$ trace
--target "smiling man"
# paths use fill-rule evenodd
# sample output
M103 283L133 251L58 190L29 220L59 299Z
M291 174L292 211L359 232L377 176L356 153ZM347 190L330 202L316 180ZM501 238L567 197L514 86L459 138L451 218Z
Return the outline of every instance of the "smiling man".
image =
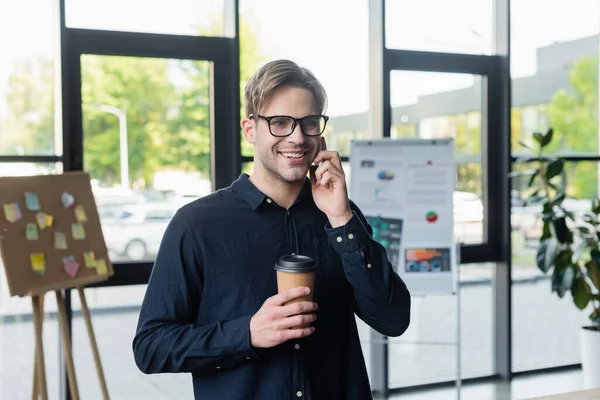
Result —
M325 90L310 71L286 59L267 63L248 82L245 92L246 117L242 121L244 137L254 146L255 162L252 176L242 174L231 186L184 206L173 219L163 238L142 306L133 347L136 364L145 373L192 373L195 399L328 399L363 400L372 396L358 334L355 314L382 335L399 336L407 329L410 319L410 293L388 261L385 249L371 237L372 230L357 206L348 199L346 181L339 154L328 150L322 135L327 124ZM307 295L311 289L300 287L278 294L274 265L280 257L288 254L300 254L314 258L318 265L312 301L287 302Z

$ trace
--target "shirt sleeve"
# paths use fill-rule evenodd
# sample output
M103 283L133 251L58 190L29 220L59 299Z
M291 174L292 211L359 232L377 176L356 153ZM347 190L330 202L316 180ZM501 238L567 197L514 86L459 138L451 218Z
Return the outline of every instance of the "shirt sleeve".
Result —
M203 283L202 261L194 231L189 228L186 216L181 214L181 209L171 221L163 237L154 265L141 308L136 333L133 342L134 361L143 373L167 373L188 372L198 374L212 372L222 369L234 367L258 356L251 345L249 326L251 315L232 320L206 324L198 324L196 320L201 299Z
M355 204L350 202L353 216L344 226L333 228L328 222L325 227L329 240L341 258L346 278L353 288L356 314L366 323L381 334L387 336L400 336L408 327L410 322L411 300L410 294L405 284L392 267L384 247L372 238L372 229L363 214Z

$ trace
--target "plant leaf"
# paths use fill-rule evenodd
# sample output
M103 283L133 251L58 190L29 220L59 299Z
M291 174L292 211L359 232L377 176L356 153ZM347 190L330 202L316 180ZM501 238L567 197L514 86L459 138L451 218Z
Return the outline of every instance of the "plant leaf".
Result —
M543 142L544 136L543 134L539 132L535 132L534 134L533 132L533 137L536 142L541 146L542 142Z
M591 232L589 228L585 226L577 226L577 230L582 234L589 235Z
M528 149L530 150L534 150L531 147L524 142L522 141L517 142L523 147Z
M554 271L552 279L552 290L557 293L557 294L561 299L567 291L571 289L575 275L573 267L570 265L558 268L558 264Z
M589 317L592 322L593 323L600 328L600 309L595 309L589 316Z
M594 197L592 201L592 212L597 215L599 215L600 213L600 200L598 197Z
M551 141L553 136L553 130L554 129L550 128L545 135L544 134L542 140L540 143L542 147L544 147L548 145Z
M598 225L599 222L597 216L594 214L590 213L586 213L583 217L583 221L589 223L589 224Z
M559 246L558 241L554 238L550 238L542 241L539 246L537 252L536 258L536 262L538 267L542 272L547 273L554 264L554 263L558 254Z
M591 290L589 286L584 277L581 275L574 279L571 289L571 291L575 305L581 310L586 308L590 300L590 294Z
M546 179L549 180L561 174L563 170L564 164L563 160L560 159L552 161L547 167L546 172Z
M599 264L594 260L596 259L592 259L585 264L587 271L589 277L592 282L598 291L599 289L600 291L600 268ZM597 252L596 250L592 250L592 252Z
M533 174L532 174L528 182L528 188L532 187L535 180L539 173L539 169L535 171L537 172Z
M552 236L551 230L550 227L550 222L548 221L544 221L543 224L542 235L540 239L540 241L551 238Z
M560 217L553 220L554 232L555 230L556 238L560 243L573 243L573 234L567 226L565 217Z

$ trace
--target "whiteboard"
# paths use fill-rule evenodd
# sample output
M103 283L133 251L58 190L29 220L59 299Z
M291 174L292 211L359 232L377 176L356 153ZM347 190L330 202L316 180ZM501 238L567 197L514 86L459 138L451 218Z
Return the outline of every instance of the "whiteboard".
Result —
M455 187L454 142L451 138L437 139L394 139L356 140L351 143L351 198L361 209L374 229L373 238L385 247L391 264L413 294L444 294L456 292L456 247L454 243L453 194Z

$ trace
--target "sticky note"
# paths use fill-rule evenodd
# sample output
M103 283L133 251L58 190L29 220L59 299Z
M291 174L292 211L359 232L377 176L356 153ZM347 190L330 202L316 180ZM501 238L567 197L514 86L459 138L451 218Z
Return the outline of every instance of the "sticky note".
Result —
M76 205L74 211L77 222L87 222L87 218L84 207L81 205Z
M84 240L86 237L84 228L82 224L80 223L73 223L71 227L71 231L72 235L75 240Z
M45 270L45 263L44 254L42 253L31 253L30 255L30 259L33 271L40 274L44 274Z
M68 275L72 277L72 278L76 276L78 271L80 267L73 256L63 257L63 267L65 271Z
M96 260L96 270L98 275L107 275L108 273L108 269L105 260L101 258L97 259Z
M25 198L26 208L31 211L40 211L41 209L39 201L39 198L37 194L33 192L26 192L25 194Z
M26 239L31 241L38 240L39 236L37 226L35 223L28 223L26 227Z
M55 232L54 237L54 245L55 249L60 250L67 250L68 246L67 245L67 237L65 233L61 232Z
M53 217L50 215L42 212L38 212L36 215L36 220L41 231L45 230L45 228L50 227L52 226L53 222Z
M61 198L61 202L63 206L65 209L69 208L74 204L75 200L74 196L67 192L63 192Z
M22 214L18 203L13 203L9 204L4 204L3 207L6 219L8 222L13 223L21 219L22 218Z
M83 255L84 259L84 263L85 267L90 268L92 268L96 266L96 262L94 253L92 252L84 252Z

